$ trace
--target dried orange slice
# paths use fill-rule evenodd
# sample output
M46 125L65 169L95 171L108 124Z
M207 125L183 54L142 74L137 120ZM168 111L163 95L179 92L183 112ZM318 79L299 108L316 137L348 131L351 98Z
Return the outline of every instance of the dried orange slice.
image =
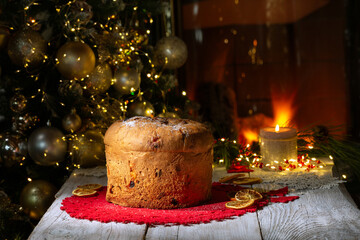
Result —
M233 180L232 183L240 185L246 185L257 184L262 182L262 179L260 178L255 178L257 177L253 178L249 177L250 178L245 178L237 179Z
M78 196L89 196L93 195L97 193L97 191L93 189L89 189L75 188L77 189L73 190L72 194Z
M221 183L224 183L231 182L231 180L242 177L246 176L246 174L242 173L238 173L240 174L229 175L231 176L225 176L219 179L220 184Z
M76 188L87 189L97 190L99 189L103 186L99 184L84 184L86 185L81 185Z
M255 201L261 199L262 199L262 195L258 192L252 189L240 189L235 195L235 199L238 201L243 201L251 199Z
M230 201L225 204L225 207L233 209L241 209L251 206L254 202L256 200L252 199L247 199L249 200L234 201Z

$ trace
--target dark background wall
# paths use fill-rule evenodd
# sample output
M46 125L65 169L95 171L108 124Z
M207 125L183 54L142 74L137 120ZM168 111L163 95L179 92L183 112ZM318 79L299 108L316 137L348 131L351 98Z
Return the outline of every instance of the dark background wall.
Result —
M189 54L188 60L183 70L189 96L205 105L210 103L200 93L209 85L216 83L228 88L230 92L234 93L236 104L227 104L231 107L236 107L236 118L239 119L260 114L273 117L272 101L274 97L289 99L293 96L293 107L296 111L293 119L296 126L302 129L313 124L344 125L344 132L348 131L359 136L360 127L355 127L355 123L360 122L360 109L358 96L353 91L359 88L360 84L355 79L359 79L359 68L355 63L359 57L359 51L351 52L355 45L360 46L359 34L348 36L351 40L351 47L344 39L347 28L359 29L359 22L348 25L349 19L359 15L354 5L358 8L359 3L355 1L331 0L329 1L317 1L322 3L303 16L282 22L278 20L271 23L248 24L244 23L201 27L198 22L194 22L194 27L183 31L182 36L188 46ZM306 1L302 4L304 9L315 1ZM223 15L226 16L226 10L222 9ZM302 1L292 1L296 5ZM298 13L294 9L294 16ZM218 16L209 16L210 19ZM200 1L204 4L208 1ZM183 12L183 16L189 17Z

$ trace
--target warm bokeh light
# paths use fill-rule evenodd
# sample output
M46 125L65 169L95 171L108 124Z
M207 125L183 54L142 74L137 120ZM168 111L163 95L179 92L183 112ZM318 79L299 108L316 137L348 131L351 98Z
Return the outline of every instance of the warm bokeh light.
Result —
M254 142L254 141L258 141L258 133L254 131L253 131L250 129L244 129L242 132L242 134L246 140L246 143L250 144Z

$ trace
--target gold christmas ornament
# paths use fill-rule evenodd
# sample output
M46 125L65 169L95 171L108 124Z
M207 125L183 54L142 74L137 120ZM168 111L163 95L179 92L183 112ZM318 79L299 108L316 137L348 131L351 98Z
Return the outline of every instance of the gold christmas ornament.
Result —
M23 95L19 93L15 93L15 94L10 100L10 109L15 112L19 113L23 111L26 107L27 103L27 100L24 95Z
M25 212L30 218L39 220L44 214L50 206L55 199L55 195L57 191L56 187L50 183L46 181L42 180L34 180L26 185L22 191L20 197L20 204Z
M65 131L70 132L76 132L82 125L82 121L80 116L73 110L71 113L66 115L62 120L62 125Z
M11 167L15 164L18 164L25 160L28 152L27 149L27 142L26 138L22 135L18 133L11 133L7 132L9 133L0 134L0 157L3 161L5 166L7 167Z
M105 165L105 146L103 140L103 136L99 130L89 130L81 134L75 135L71 143L70 147L70 151L74 164L79 165L84 168Z
M187 47L185 43L179 38L175 36L171 36L169 37L165 37L161 39L156 43L154 51L154 58L156 65L160 66L164 66L164 68L169 69L176 69L180 67L186 62L188 54Z
M115 84L114 82L114 87L116 91L123 95L131 94L132 93L139 89L141 80L141 76L139 72L135 69L133 68L128 69L124 68L120 68L115 71L114 76Z
M93 51L86 43L78 42L71 41L64 44L57 52L56 56L57 64L56 66L58 70L65 78L70 79L80 79L85 77L93 71L95 67L95 55Z
M137 101L139 102L134 102L129 104L127 110L127 116L129 117L138 116L142 116L153 117L155 113L155 110L151 103L146 101Z
M42 127L38 128L32 132L28 140L28 151L30 156L36 164L44 166L50 166L62 161L65 159L65 155L67 151L67 143L65 137L62 132L58 129L54 127Z
M8 54L11 60L14 64L19 66L23 66L27 68L32 68L36 67L45 60L46 46L46 42L39 33L33 30L29 29L20 30L15 33L10 37L8 45Z
M110 88L113 75L112 70L109 64L105 63L101 63L103 64L98 64L95 68L91 73L88 78L86 78L84 82L86 87L86 90L91 94L100 94L105 92Z

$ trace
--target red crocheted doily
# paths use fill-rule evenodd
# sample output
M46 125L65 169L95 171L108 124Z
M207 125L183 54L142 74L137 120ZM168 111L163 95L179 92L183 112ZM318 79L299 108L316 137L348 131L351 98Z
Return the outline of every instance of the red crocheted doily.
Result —
M287 187L279 190L266 193L264 198L248 208L237 210L225 208L225 203L229 200L226 193L230 191L237 191L243 187L217 183L213 183L212 190L212 200L205 204L199 206L180 209L165 210L123 207L110 203L105 200L106 190L104 186L95 196L85 197L71 196L63 200L61 209L65 211L72 217L80 219L96 220L105 223L109 222L134 223L140 224L161 225L175 224L176 225L185 225L202 223L206 223L215 220L219 220L228 219L234 216L239 216L249 212L254 212L260 207L264 206L270 202L288 202L298 198L298 196L284 196L288 191ZM273 196L279 196L274 198Z

